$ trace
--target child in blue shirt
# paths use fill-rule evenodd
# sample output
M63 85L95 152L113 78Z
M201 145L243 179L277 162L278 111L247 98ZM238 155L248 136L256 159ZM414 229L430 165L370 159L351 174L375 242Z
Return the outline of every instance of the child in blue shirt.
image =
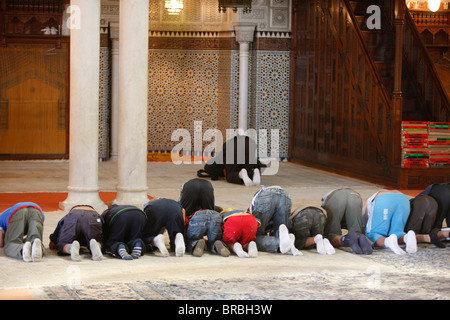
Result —
M4 251L6 256L23 260L27 262L36 262L40 261L44 253L44 248L42 240L44 216L42 209L37 204L30 202L20 202L0 213L0 247L4 247ZM26 235L26 241L23 240Z
M367 238L373 242L376 247L387 247L397 254L402 255L409 253L415 253L417 250L417 241L415 232L411 229L407 234L404 230L410 213L410 203L407 196L396 190L382 190L372 195L367 201L366 211L365 215L367 219L366 229L365 231ZM399 244L406 244L406 252L399 247Z

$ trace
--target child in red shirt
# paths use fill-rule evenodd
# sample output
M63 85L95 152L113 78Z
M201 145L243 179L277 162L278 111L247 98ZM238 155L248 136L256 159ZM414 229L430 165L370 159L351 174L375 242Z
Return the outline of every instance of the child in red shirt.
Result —
M247 211L237 210L232 207L221 212L224 224L223 225L223 240L228 247L235 252L237 256L241 258L246 257L257 257L258 252L256 244L254 241L256 238L256 232L260 224L259 220L254 217L251 213Z

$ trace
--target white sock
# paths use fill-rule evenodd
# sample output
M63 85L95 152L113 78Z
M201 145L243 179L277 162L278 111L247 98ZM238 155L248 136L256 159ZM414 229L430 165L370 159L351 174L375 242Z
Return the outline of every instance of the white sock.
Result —
M37 238L33 241L31 249L31 257L33 262L38 262L41 260L43 253L42 254L42 249L41 240Z
M101 249L98 243L95 239L91 239L89 244L91 253L92 255L92 260L97 261L98 261L102 260L103 256Z
M233 244L233 253L234 251L236 255L241 258L248 258L249 256L249 254L244 251L241 244L237 242Z
M318 253L321 254L327 254L325 247L323 238L321 234L317 234L314 238L314 242L316 243L316 248Z
M71 257L71 260L77 262L81 261L81 258L79 253L80 249L80 245L78 241L74 241L65 249L70 253Z
M163 255L164 256L169 256L169 253L167 249L165 244L164 237L162 234L160 234L154 238L153 241L153 245L156 246Z
M256 243L253 241L251 241L248 246L248 253L249 257L254 258L256 258L258 254L258 251Z
M285 253L289 252L291 249L291 243L289 233L287 227L283 224L279 226L279 232L280 248L280 252L284 254Z
M406 252L409 253L416 253L417 251L417 241L415 232L412 230L410 230L404 237L404 241L406 245Z
M333 246L331 245L330 241L326 238L324 238L323 241L324 246L325 250L328 255L332 255L335 254L335 250Z
M253 174L253 186L259 186L261 182L261 178L259 169L254 169Z
M183 235L181 233L177 233L175 239L175 249L176 257L181 257L184 255L185 251L185 244Z
M31 254L31 242L27 241L28 242L25 242L22 248L22 257L25 262L30 262L32 261Z
M406 252L401 249L398 244L398 239L396 235L394 234L393 234L386 238L384 242L386 247L387 247L397 254L402 255L406 254Z
M303 254L302 252L295 247L295 235L291 233L289 234L291 245L291 252L293 256L302 256Z
M252 186L253 184L253 182L248 176L246 169L241 169L241 171L239 173L239 178L243 180L246 187L247 186Z

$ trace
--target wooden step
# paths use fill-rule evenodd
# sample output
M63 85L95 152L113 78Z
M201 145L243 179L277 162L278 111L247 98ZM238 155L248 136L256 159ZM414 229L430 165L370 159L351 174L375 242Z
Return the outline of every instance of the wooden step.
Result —
M395 47L391 46L377 46L371 45L373 46L368 46L369 53L373 60L378 61L394 61L395 59Z
M392 62L378 61L374 61L374 63L378 70L381 77L384 78L393 78L394 76L394 63Z
M369 29L369 27L367 23L367 19L373 15L371 14L366 14L368 13L361 14L359 15L355 13L355 17L357 21L357 23L361 30L368 31L373 30L374 26L369 26L373 29ZM380 16L381 20L379 21L380 25L380 30L384 30L383 29L388 27L389 25L383 15ZM373 23L373 22L374 21L370 22Z
M359 27L360 27L361 30L368 30L366 20L367 22L367 17L363 15L357 15L355 16Z
M366 1L350 1L350 4L352 8L355 15L365 15L367 11L367 7L372 4L369 1L365 2Z
M427 113L423 110L421 110L421 106L415 98L408 97L403 95L402 108L403 118L406 115L414 116L416 121L421 119Z
M381 29L380 30L376 29L372 30L362 30L361 32L365 41L368 47L369 46L379 46L377 47L386 46L394 46L394 40L389 34L389 33Z
M392 77L383 77L381 78L384 88L385 86L386 91L388 94L392 94L394 87L394 78Z

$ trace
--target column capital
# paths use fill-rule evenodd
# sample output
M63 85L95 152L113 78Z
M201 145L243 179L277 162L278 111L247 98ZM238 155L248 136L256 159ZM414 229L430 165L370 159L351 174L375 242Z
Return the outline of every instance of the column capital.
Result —
M236 37L236 41L239 42L249 42L247 43L253 42L255 29L256 29L256 24L250 23L237 23L233 26L235 31Z
M119 22L110 22L110 39L115 40L119 40Z

